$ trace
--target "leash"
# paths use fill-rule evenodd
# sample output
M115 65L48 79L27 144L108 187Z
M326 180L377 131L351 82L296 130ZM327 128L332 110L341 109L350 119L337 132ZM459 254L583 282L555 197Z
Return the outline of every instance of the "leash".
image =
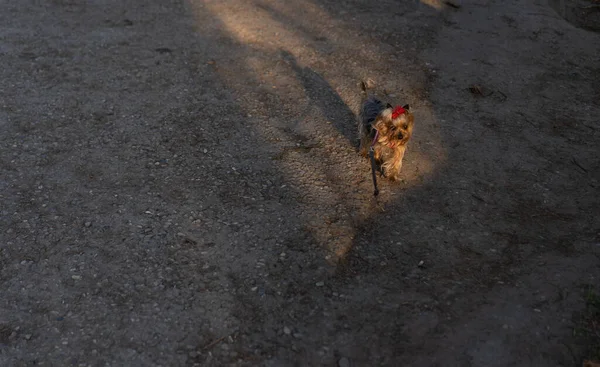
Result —
M372 172L372 176L374 188L374 196L378 196L379 190L377 186L376 173L376 164L374 154L374 146L377 141L378 136L379 132L375 129L376 132L373 140L371 145L369 149L369 153L371 164Z

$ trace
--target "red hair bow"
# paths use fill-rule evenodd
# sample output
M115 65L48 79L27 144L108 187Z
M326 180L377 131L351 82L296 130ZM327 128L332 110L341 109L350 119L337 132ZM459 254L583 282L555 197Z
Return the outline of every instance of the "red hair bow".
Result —
M399 106L398 106L396 107L395 107L392 113L392 119L395 119L400 116L400 115L405 113L406 111L403 107Z

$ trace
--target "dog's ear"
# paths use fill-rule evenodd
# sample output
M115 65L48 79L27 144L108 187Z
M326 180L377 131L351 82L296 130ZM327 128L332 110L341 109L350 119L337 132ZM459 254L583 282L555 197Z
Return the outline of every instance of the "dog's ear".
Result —
M387 103L386 108L387 109L388 108L392 108L393 106L389 103Z
M408 111L410 111L410 107L409 104L407 104L403 106L404 109Z

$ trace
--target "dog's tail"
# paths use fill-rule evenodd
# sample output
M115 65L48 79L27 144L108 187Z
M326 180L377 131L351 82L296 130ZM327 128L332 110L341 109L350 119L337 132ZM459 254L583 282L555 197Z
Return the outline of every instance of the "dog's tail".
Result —
M361 91L366 94L367 92L368 94L368 90L374 88L375 86L375 82L371 79L370 78L366 80L362 80L360 83Z

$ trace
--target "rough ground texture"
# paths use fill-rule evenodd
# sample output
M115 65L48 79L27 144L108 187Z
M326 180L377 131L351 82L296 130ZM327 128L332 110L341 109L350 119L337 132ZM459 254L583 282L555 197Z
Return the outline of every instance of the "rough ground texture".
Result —
M592 328L581 316L587 306L585 294L597 294L600 281L600 35L566 20L565 2L536 0L463 0L457 8L430 1L355 0L23 1L0 0L0 361L1 366L318 366L573 366L593 355ZM401 183L380 182L381 196L373 199L368 162L358 156L354 118L360 98L358 81L371 77L394 103L411 103L416 115L415 135L406 155Z

